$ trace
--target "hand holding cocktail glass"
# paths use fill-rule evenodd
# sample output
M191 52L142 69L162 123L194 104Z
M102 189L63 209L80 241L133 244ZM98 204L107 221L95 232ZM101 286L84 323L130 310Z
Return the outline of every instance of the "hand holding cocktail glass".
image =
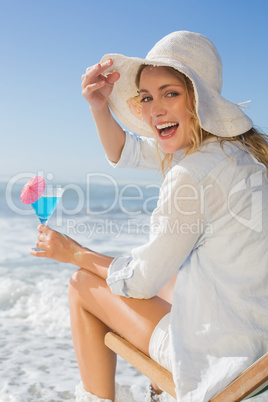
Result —
M21 201L26 204L30 204L34 210L39 219L42 224L47 225L49 219L55 210L61 197L63 193L63 189L59 186L46 188L44 179L40 176L36 176L27 183L24 187L21 193ZM43 250L35 247L33 250L37 251L41 251Z

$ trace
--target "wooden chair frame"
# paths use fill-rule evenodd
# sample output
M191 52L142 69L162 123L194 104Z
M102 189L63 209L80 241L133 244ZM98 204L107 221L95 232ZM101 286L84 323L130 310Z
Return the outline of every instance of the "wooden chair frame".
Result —
M158 384L158 386L176 399L175 387L171 373L139 350L126 340L113 332L108 332L105 337L105 345L123 358L152 381ZM216 396L211 399L211 402L238 402L262 392L268 388L268 353L267 353L253 364Z

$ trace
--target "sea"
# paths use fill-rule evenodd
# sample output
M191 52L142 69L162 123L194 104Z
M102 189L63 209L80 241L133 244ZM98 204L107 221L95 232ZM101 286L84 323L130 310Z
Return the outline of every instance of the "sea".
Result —
M29 254L29 249L35 245L39 221L31 206L23 204L20 200L20 193L26 181L25 177L18 175L0 185L0 402L51 402L74 401L75 386L81 381L71 338L68 299L68 286L70 277L77 267L43 258L36 258ZM156 205L159 192L159 183L121 183L106 174L89 174L83 184L60 183L64 189L63 197L49 221L50 227L62 233L66 233L80 243L98 252L113 256L128 255L133 247L143 244L148 239L150 214ZM145 388L149 380L126 362L119 357L117 365L116 382L131 386L136 401L144 401ZM59 185L59 183L49 183L48 185Z

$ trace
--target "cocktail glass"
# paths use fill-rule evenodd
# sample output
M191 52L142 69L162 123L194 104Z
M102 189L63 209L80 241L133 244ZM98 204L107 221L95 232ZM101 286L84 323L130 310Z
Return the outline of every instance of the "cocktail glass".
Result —
M63 189L60 187L46 187L44 192L42 196L40 197L33 203L31 205L40 221L42 224L47 225L49 219L55 210L60 200L63 193ZM38 247L34 247L33 250L38 251L44 251Z

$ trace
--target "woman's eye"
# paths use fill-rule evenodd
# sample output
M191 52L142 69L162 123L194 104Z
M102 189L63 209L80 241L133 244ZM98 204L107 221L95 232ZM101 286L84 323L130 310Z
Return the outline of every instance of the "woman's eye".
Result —
M170 92L166 95L169 97L175 97L179 95L177 92Z
M153 97L146 96L148 97L141 98L141 100L139 101L144 102L148 102L153 99L151 98Z

